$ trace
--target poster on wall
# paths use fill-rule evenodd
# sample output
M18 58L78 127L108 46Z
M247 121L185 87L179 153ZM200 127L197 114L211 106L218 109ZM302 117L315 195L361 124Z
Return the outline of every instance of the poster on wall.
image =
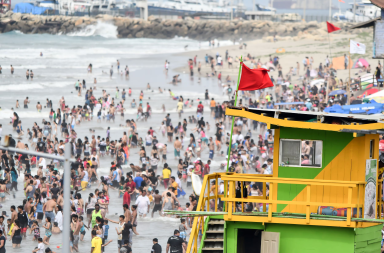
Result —
M377 159L367 159L366 162L366 167L365 184L366 182L365 191L364 216L364 218L372 219L376 218L376 212L377 214L376 206L377 198L376 193L377 165Z

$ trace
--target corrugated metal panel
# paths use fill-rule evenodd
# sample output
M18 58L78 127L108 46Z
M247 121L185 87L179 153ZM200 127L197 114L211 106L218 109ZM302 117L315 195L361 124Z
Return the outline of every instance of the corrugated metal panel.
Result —
M384 20L377 20L375 24L375 36L374 40L375 46L375 53L374 57L377 58L383 59L384 57Z

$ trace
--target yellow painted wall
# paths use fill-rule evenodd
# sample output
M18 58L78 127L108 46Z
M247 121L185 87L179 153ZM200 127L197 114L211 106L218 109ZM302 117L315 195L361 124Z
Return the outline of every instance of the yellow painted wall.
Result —
M379 153L378 146L379 140L379 134L373 134L355 138L327 165L314 179L327 180L360 181L365 181L365 169L366 159L370 159L370 140L374 139L374 150L372 159L379 159ZM311 191L311 201L320 202L347 203L347 188L337 187L316 186L312 186ZM288 205L283 210L283 212L292 212L305 213L305 206ZM307 197L307 186L294 199L293 201L306 201ZM357 203L357 189L354 189L352 203ZM311 212L317 212L317 206L311 207ZM360 204L364 204L362 198L361 199ZM365 195L361 191L361 196Z

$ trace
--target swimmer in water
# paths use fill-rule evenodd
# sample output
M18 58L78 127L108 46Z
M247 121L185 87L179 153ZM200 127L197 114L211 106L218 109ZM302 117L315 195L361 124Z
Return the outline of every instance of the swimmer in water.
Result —
M40 102L37 102L36 108L38 112L41 112L42 108L42 104L41 106Z
M30 79L33 80L34 74L32 70L30 70Z
M14 69L12 65L10 65L11 67L11 73L13 76L14 70Z
M28 81L29 77L29 68L26 72L26 78Z

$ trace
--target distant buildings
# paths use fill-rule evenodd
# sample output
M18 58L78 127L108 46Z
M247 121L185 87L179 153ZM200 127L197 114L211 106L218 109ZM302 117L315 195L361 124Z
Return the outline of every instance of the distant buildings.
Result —
M310 9L328 9L329 7L329 0L318 0L314 1L302 0L271 0L273 4L273 7L279 9L305 9L303 8Z

